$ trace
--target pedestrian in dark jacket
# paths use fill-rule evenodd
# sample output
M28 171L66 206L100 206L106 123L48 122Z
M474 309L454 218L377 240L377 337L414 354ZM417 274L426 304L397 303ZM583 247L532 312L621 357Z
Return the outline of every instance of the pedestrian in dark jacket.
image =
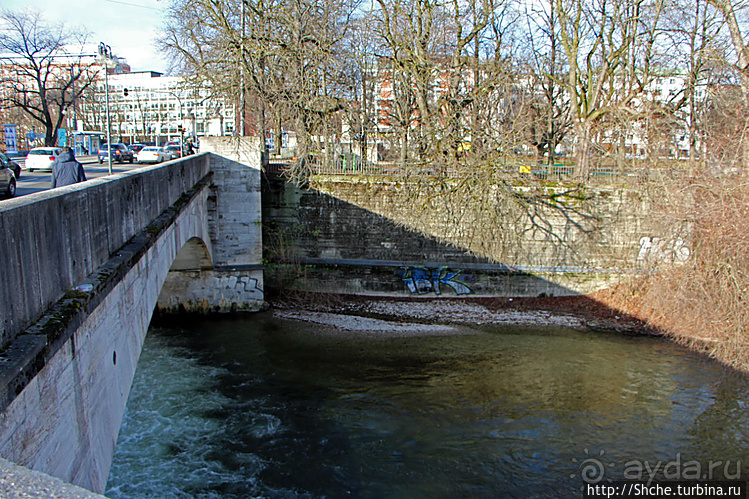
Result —
M81 163L77 161L71 148L65 147L57 158L52 167L52 179L51 188L60 187L81 182L86 180L85 172Z

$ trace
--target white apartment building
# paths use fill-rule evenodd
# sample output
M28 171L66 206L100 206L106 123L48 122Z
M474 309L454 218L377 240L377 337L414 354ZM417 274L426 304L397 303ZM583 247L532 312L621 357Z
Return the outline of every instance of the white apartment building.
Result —
M196 88L187 86L181 77L164 76L160 73L151 71L117 73L108 75L110 132L113 142L133 143L140 142L159 144L172 140L191 139L197 142L203 136L233 135L235 130L235 107L224 99L212 95L208 87ZM102 78L95 88L93 102L84 112L85 129L106 132L106 103L105 82Z
M649 155L679 159L689 158L690 144L694 140L698 152L701 148L701 140L699 136L691 138L690 126L695 117L690 115L688 108L682 105L678 110L674 106L685 97L688 85L687 76L680 72L673 71L653 77L646 86L644 94L633 102L635 107L643 107L648 104L652 107L663 109L660 123L650 123L644 119L628 121L626 129L622 131L625 135L625 150L628 157L645 158ZM694 98L697 105L703 106L708 96L708 85L700 82L694 89ZM659 135L659 145L655 147L653 135Z

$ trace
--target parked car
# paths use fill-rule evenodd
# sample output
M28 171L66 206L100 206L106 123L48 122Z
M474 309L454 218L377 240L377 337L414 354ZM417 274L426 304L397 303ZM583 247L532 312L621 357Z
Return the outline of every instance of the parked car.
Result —
M14 161L8 156L0 151L0 166L8 167L14 174L16 179L20 178L21 174L21 168L19 164Z
M144 144L132 144L128 146L128 150L129 148L135 156L147 145Z
M173 159L180 158L182 155L180 146L176 144L172 144L165 147L166 151L170 155L170 159Z
M29 151L27 150L18 150L20 151L6 153L7 156L12 159L23 159L27 156Z
M111 146L112 161L122 163L126 161L133 163L134 159L134 155L132 151L127 148L124 144L114 143ZM107 144L103 144L98 152L98 162L101 164L108 159L108 149Z
M58 147L39 147L31 149L26 157L24 167L28 171L32 172L35 170L51 170L54 162L62 151L62 149Z
M7 157L4 154L0 153L7 161L3 161L0 165L0 190L5 196L10 197L15 196L16 190L16 178L12 166L13 162L9 161Z
M137 160L139 164L146 163L159 163L171 159L170 155L162 147L154 146L147 146L140 151L137 156Z

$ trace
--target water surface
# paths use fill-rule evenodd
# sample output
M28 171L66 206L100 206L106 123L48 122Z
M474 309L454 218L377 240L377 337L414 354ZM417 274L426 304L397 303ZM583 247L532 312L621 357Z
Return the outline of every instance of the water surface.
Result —
M530 327L465 328L456 336L383 337L347 334L262 313L223 320L203 320L151 328L140 361L120 435L106 493L108 497L365 497L544 497L579 496L583 473L591 480L631 478L638 463L681 471L684 463L699 464L706 473L712 463L714 479L747 472L749 440L749 381L713 362L660 339L560 328Z

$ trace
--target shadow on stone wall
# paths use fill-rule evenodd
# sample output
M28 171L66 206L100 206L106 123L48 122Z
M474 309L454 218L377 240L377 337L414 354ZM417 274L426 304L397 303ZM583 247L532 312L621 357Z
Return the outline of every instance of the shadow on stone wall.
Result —
M576 268L537 268L533 271L492 261L475 255L466 249L451 245L395 222L384 216L319 191L290 184L279 178L270 177L263 180L263 229L266 299L270 301L287 298L325 307L346 304L346 310L366 309L369 298L418 301L446 298L481 304L489 310L538 311L575 316L588 326L637 334L652 333L643 322L606 304L607 290L597 291L633 276L616 270L594 272Z
M266 292L273 294L283 290L388 297L462 297L466 298L525 297L537 298L580 295L618 282L624 276L620 269L588 268L578 265L509 265L476 255L467 249L443 242L363 207L308 187L303 189L276 176L263 179L263 232Z

